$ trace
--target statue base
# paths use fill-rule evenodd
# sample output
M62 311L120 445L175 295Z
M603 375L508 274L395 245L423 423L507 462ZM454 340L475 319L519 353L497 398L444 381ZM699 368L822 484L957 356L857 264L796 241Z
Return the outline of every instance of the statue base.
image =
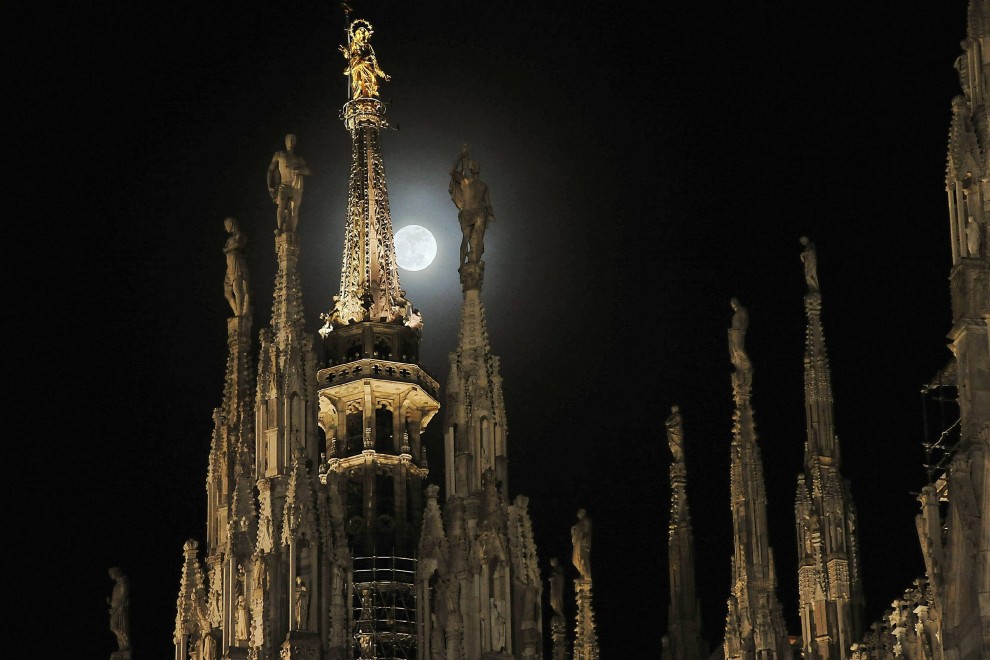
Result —
M466 293L469 290L481 290L483 282L485 263L483 260L478 262L469 262L461 265L458 270L462 287L462 292Z
M227 652L223 657L223 660L247 660L249 656L249 649L245 647L230 647Z
M321 656L321 646L320 637L318 633L307 632L303 631L289 631L282 645L279 657L283 660L318 660Z
M112 653L109 660L132 660L132 651L128 650L124 651L119 650Z

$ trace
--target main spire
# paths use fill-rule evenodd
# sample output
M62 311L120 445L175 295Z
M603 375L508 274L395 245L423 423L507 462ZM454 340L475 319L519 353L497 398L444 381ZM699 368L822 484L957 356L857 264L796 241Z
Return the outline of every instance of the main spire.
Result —
M369 40L373 32L371 24L358 18L347 28L348 44L339 48L349 64L344 71L350 82L350 98L343 108L342 118L352 137L352 160L349 182L345 244L339 295L327 320L330 328L365 320L393 322L407 320L412 312L400 289L396 260L385 173L380 144L380 130L386 126L384 105L378 98L378 79L390 79L381 69Z

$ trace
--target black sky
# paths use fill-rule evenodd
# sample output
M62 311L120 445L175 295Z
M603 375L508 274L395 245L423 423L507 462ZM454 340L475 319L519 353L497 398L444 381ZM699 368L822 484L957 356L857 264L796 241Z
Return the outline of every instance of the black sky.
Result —
M594 521L595 607L605 657L654 657L666 618L667 453L662 423L675 401L683 410L705 634L715 642L724 623L731 545L727 470L732 408L725 334L733 295L750 308L749 352L755 366L754 403L765 463L771 534L789 629L797 632L793 497L803 449L802 355L804 330L799 235L816 241L844 464L858 507L869 618L873 618L923 570L914 530L914 495L923 483L919 386L947 361L949 251L943 161L951 99L959 90L952 64L965 33L965 3L718 3L576 4L553 0L541 3L356 3L357 14L375 23L373 45L392 82L382 86L392 125L383 142L394 226L420 223L437 234L441 255L425 272L401 274L403 285L426 318L422 363L443 382L457 335L460 295L456 272L457 221L446 191L449 165L467 141L492 191L498 220L487 233L485 299L492 347L502 359L511 459L509 494L528 493L541 560L567 553L575 508L585 505ZM206 463L213 407L220 403L225 355L222 218L237 215L249 237L257 328L267 321L274 273L273 212L263 180L268 161L291 130L312 170L300 221L305 309L311 330L338 287L350 149L338 112L344 100L341 14L335 3L208 4L76 3L7 21L23 27L24 49L10 72L23 134L40 136L7 180L30 230L11 244L18 275L8 281L28 341L10 346L13 382L25 382L25 456L14 461L14 515L32 541L23 571L50 582L48 610L62 624L44 628L68 657L105 657L114 645L104 616L108 566L118 564L132 577L134 641L141 658L169 658L183 540L204 537Z

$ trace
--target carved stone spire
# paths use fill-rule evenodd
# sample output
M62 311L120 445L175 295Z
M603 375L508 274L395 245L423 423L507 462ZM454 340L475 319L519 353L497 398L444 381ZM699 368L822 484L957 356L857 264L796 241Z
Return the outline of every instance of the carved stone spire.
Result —
M457 496L466 497L480 492L482 475L486 469L493 469L505 489L508 480L506 447L507 427L498 357L492 353L488 335L484 309L479 287L464 289L457 350L450 355L450 367L447 390L446 437L446 454L453 462L453 470L447 470L447 497Z
M809 289L804 301L808 321L804 356L806 427L804 473L799 475L795 509L796 515L799 567L799 602L805 658L847 657L849 647L862 635L863 596L860 573L855 510L848 484L840 472L840 450L834 427L834 407L830 373L821 318L822 299L818 283L814 248L805 236L800 241L805 248L801 256Z
M687 473L684 458L684 440L681 413L675 404L666 423L668 441L673 459L670 469L671 489L671 509L668 542L668 554L670 585L670 602L668 618L668 630L669 646L664 655L665 660L698 660L708 656L706 646L701 637L700 604L696 591L693 549L693 535L686 491Z
M729 334L730 358L735 367L732 378L735 406L730 471L730 486L734 536L733 572L724 646L725 658L775 657L782 658L791 656L780 604L776 594L776 575L768 535L765 488L761 455L757 441L753 409L751 405L752 365L745 351L745 334L748 327L748 312L737 300L733 298L732 305L735 312Z
M339 298L330 314L330 325L337 326L365 320L403 321L405 313L398 274L385 173L380 144L380 129L386 126L384 104L373 98L357 98L347 103L343 109L344 122L352 137L352 158L348 191L347 219Z
M210 630L207 613L205 578L197 555L199 542L191 539L184 544L183 561L177 605L177 614L174 635L174 642L176 649L176 658L189 658L191 650L200 648L202 644L201 639L204 634L209 635Z

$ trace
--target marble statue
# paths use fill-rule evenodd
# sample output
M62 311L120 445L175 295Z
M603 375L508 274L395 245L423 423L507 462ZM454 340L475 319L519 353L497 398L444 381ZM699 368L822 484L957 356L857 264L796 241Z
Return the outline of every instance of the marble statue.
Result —
M799 241L804 247L800 257L804 267L804 272L807 285L810 293L818 293L820 289L817 270L817 258L815 246L806 236L801 236Z
M505 616L504 618L502 603L494 598L490 598L491 633L492 643L492 650L496 652L500 652L504 650L505 646Z
M108 570L109 576L115 582L111 596L107 600L109 607L109 618L110 628L116 637L119 651L130 651L129 626L129 585L126 577L119 567L113 567Z
M245 253L247 238L240 230L234 217L229 217L224 220L224 226L229 235L223 248L226 260L226 272L224 282L225 297L236 317L249 315L250 309L248 275L248 268Z
M737 371L743 374L751 372L752 368L751 363L745 350L745 338L748 327L748 310L735 298L731 298L730 304L734 312L728 334L729 340L730 360Z
M484 251L484 236L487 225L495 221L494 213L488 188L479 178L480 168L477 162L469 160L467 145L465 144L459 157L455 162L450 172L451 178L449 192L453 201L459 212L458 217L462 233L462 241L460 247L460 263L479 263Z
M235 639L240 640L244 640L248 639L248 615L246 602L244 594L238 594L236 601Z
M297 140L295 135L289 133L285 138L285 149L274 154L267 173L267 182L269 193L273 202L277 207L277 236L285 233L294 234L297 227L299 211L302 198L304 177L312 174L304 160L294 152Z
M294 609L295 629L303 631L308 629L309 609L309 594L308 589L302 577L298 575L295 580L296 584L294 591Z
M202 660L217 660L217 642L215 637L207 631L202 638L202 650L201 654Z
M682 419L678 405L671 406L671 414L665 424L667 432L668 442L673 459L677 463L684 463L683 436Z
M378 77L388 82L391 78L379 66L374 50L370 44L369 40L374 31L370 23L362 19L353 21L348 29L348 46L339 46L339 50L348 61L348 65L343 74L349 77L351 99L378 97Z
M981 229L979 223L975 221L973 217L968 217L965 230L966 235L967 251L968 256L972 258L980 257Z
M554 557L550 559L550 601L551 607L555 615L563 617L564 583L565 578L563 568L561 567L558 558Z
M571 527L571 536L573 547L572 561L574 566L578 571L583 579L587 580L591 579L590 564L591 538L592 528L590 519L583 508L577 511L577 522Z

